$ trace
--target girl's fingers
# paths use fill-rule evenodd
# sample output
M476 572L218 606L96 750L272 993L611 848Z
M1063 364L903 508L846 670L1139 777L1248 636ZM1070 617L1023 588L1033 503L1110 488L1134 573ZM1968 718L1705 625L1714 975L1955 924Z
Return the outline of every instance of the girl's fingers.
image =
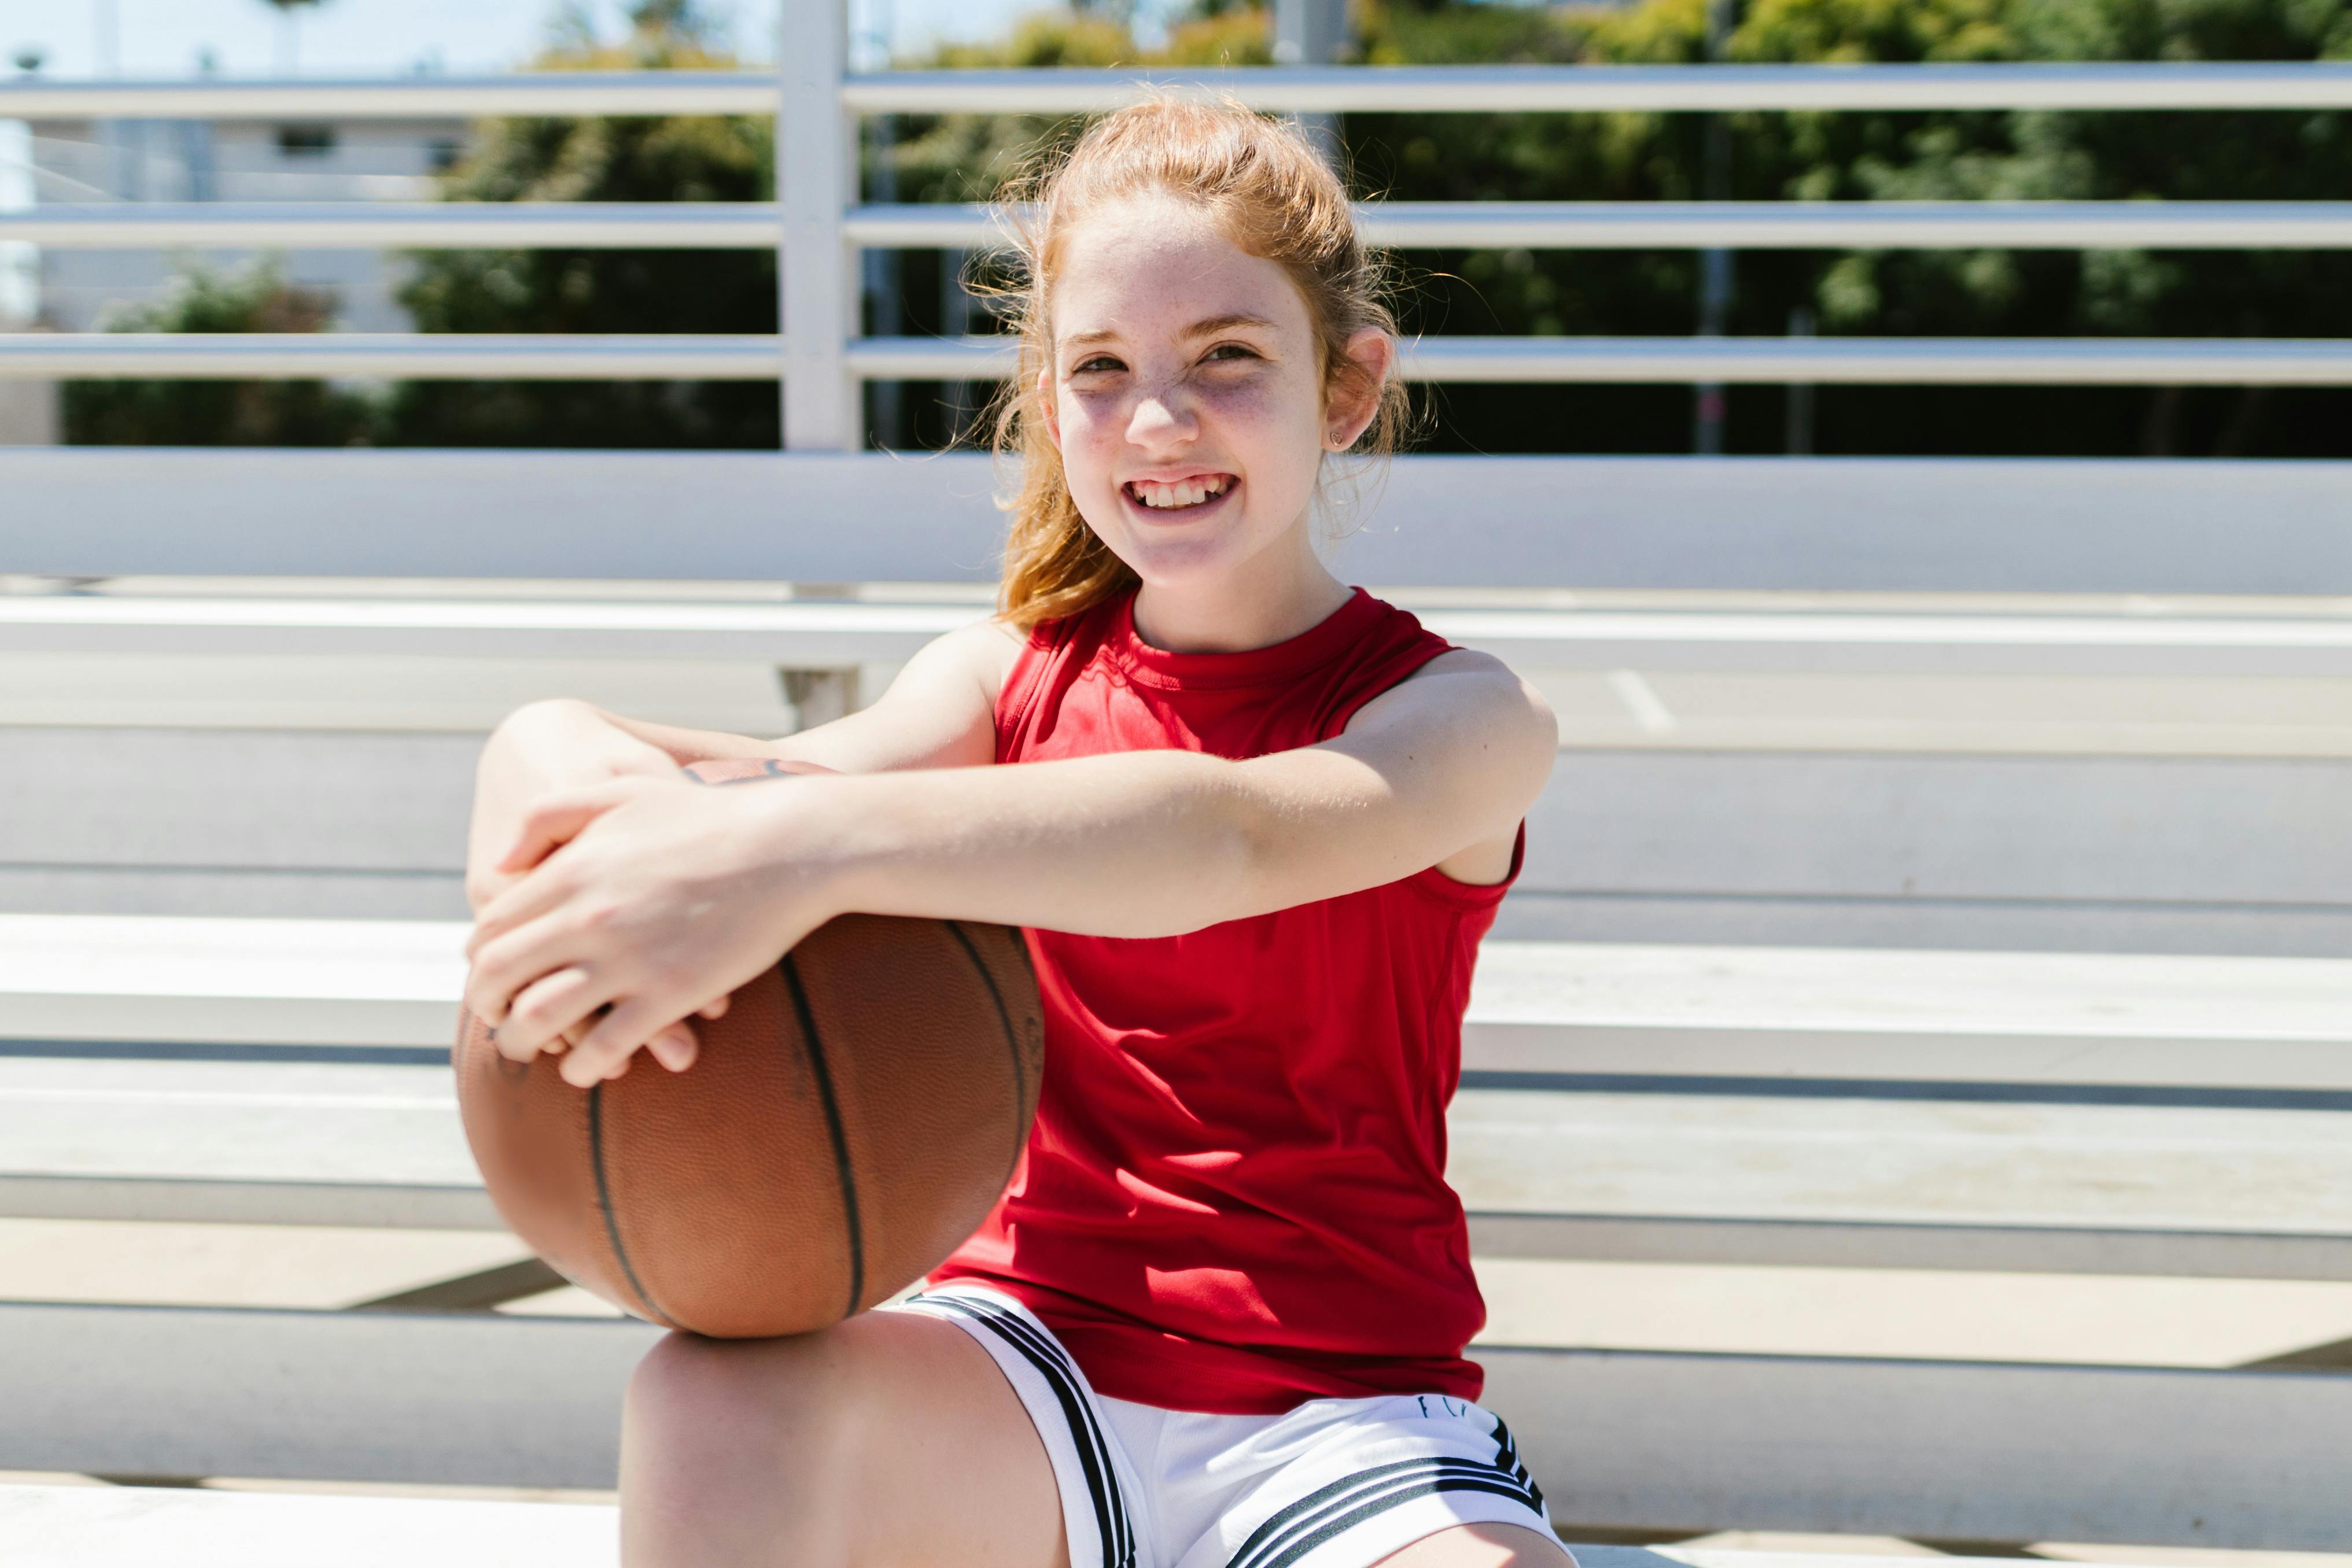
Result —
M528 1061L550 1041L568 1032L576 1032L609 998L594 975L582 967L567 967L532 981L516 995L505 1019L498 1026L500 1052L516 1061Z
M578 896L573 879L563 868L551 868L507 886L479 910L464 950L468 960L478 960L485 947Z
M524 988L540 978L585 961L579 940L563 941L552 920L541 919L484 939L478 931L475 946L468 954L470 966L463 995L467 1006L491 1027L503 1029Z
M639 999L618 1002L583 1037L578 1047L566 1054L560 1070L565 1081L583 1089L626 1072L632 1055L667 1022Z
M715 1020L723 1017L729 1009L730 997L722 996L698 1009L697 1016L709 1020Z
M523 818L514 841L493 869L502 873L519 873L533 868L553 850L576 836L597 817L625 800L641 787L635 780L616 779L598 785L550 796L535 802Z
M656 1031L647 1041L646 1050L661 1066L673 1072L682 1071L692 1066L698 1053L698 1043L691 1028L681 1020Z

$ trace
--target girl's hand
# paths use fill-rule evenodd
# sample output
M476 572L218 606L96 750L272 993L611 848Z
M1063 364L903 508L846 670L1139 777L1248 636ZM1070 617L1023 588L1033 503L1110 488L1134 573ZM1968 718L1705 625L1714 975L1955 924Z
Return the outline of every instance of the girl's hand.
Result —
M793 854L797 799L809 785L715 789L689 780L669 765L660 777L623 777L544 798L530 810L496 872L522 878L482 909L468 947L467 1009L494 1030L500 1053L520 1061L573 1040L561 1069L566 1081L583 1087L621 1074L640 1045L675 1070L692 1061L691 1035L678 1050L684 1019L724 999L834 914L822 861Z
M667 753L624 731L584 703L561 700L530 704L509 716L490 737L478 766L465 883L469 905L478 915L531 867L505 863L527 814L543 798L625 777L674 777L677 765Z

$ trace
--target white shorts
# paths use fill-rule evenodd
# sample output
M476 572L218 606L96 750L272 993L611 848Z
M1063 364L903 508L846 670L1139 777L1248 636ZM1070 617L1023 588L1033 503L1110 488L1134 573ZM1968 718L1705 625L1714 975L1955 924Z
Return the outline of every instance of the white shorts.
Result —
M1018 1394L1045 1445L1059 1489L1072 1568L1364 1568L1421 1539L1458 1523L1507 1522L1552 1535L1547 1508L1502 1421L1478 1406L1433 1395L1315 1399L1278 1416L1179 1413L1096 1395L1068 1353L1037 1318L1007 1294L983 1287L953 1283L884 1309L919 1312L957 1323L987 1350Z

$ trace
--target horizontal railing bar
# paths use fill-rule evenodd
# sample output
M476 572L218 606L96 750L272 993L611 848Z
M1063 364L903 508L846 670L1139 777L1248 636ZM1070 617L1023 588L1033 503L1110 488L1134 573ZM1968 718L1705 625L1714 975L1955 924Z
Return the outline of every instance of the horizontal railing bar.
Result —
M2288 110L2352 107L2352 68L2339 62L2099 62L1934 65L1472 66L1284 68L1166 72L1079 69L888 72L847 78L843 101L857 112L1085 112L1114 108L1150 90L1201 96L1229 93L1257 109L1305 111L1444 112L1646 110ZM547 72L480 77L286 80L12 81L0 85L0 119L179 118L213 120L463 118L489 115L772 114L778 78L763 71Z
M1406 379L1423 382L1620 384L1748 383L2052 385L2352 385L2352 340L1570 338L1425 338L1408 344L1402 365ZM620 380L772 380L782 374L780 340L772 335L357 334L32 334L0 335L0 379L68 379L80 377ZM865 380L986 380L1010 373L1014 347L1005 336L953 339L882 338L856 340L845 356L852 373Z
M866 380L994 380L1013 373L1016 363L1017 341L1009 336L972 335L960 338L881 337L858 340L850 344L846 359L852 372Z
M1682 384L1686 382L1996 385L2352 385L2352 340L2286 340L1640 338L1429 338L1408 344L1402 366L1407 379L1432 382Z
M1081 113L1115 108L1150 89L1196 97L1228 93L1257 110L1351 112L2020 109L2301 109L2352 106L2352 66L2331 62L2183 63L2104 62L2088 64L1583 66L1510 65L1488 66L1264 68L1220 72L1144 73L1059 68L882 73L848 78L842 95L848 107L865 112L992 112Z
M1357 210L1367 240L1390 246L1436 248L2057 248L2352 249L2352 203L1958 202L1816 203L1366 203ZM357 248L425 247L774 249L780 235L775 207L766 203L139 203L54 204L0 214L0 238L68 248L141 248L164 246ZM851 209L844 224L848 240L870 248L999 248L1010 240L1004 220L985 204L875 204Z
M2225 250L2352 247L2352 203L2204 202L1921 202L1849 203L1610 203L1542 202L1370 203L1356 208L1361 233L1370 243L1398 247L1612 249L1648 248L1818 249L1872 248L2181 248ZM844 226L848 240L871 248L990 248L1008 243L1006 221L985 204L873 204L852 209Z
M0 652L294 656L323 654L740 660L797 669L906 660L929 641L984 615L981 603L801 602L770 604L545 600L0 594ZM1424 608L1423 621L1450 641L1523 666L1557 671L1846 671L2162 676L2239 675L2342 678L2352 674L2352 619L1718 612L1515 612ZM1538 1029L1473 1017L1465 1049L1472 1065L1510 1071L1551 1065L1554 1043ZM1627 1047L1639 1062L1584 1060L1578 1071L1684 1072L1667 1056L1746 1047L1693 1032L1663 1055L1654 1030ZM2014 1070L1955 1067L1948 1058L1925 1070L1892 1069L1875 1059L1842 1075L1969 1080ZM2288 1086L2352 1087L2352 1080L2317 1080L2294 1047L2273 1046ZM2239 1041L2221 1082L2252 1087L2269 1068ZM2009 1047L1969 1044L1958 1052L1983 1062ZM1881 1042L1848 1032L1843 1045L1867 1053ZM8 1026L65 1031L64 1019ZM1579 1042L1587 1052L1604 1049L1589 1029ZM1710 1057L1690 1071L1735 1071ZM2085 1082L2107 1069L2080 1065ZM2323 1054L2347 1055L2332 1040ZM2121 1071L2147 1074L2144 1061Z
M476 77L273 80L15 80L0 84L0 118L37 119L177 118L221 120L299 119L436 119L499 116L773 114L779 78L769 71L662 70L658 71L551 71Z
M782 235L774 206L766 203L138 203L51 204L0 214L0 241L24 241L55 248L140 248L165 246L350 248L404 247L775 249Z
M1478 337L1420 338L1406 344L1401 369L1409 381L1441 382L1681 384L1705 382L1775 384L2352 385L2352 340L1903 339L1860 338ZM975 336L960 339L877 338L853 343L848 359L853 371L868 380L978 380L1011 373L1013 350L1006 337Z
M782 340L773 335L293 333L209 334L129 333L47 334L0 334L0 379L159 377L213 380L262 378L373 378L532 380L776 380L782 371Z

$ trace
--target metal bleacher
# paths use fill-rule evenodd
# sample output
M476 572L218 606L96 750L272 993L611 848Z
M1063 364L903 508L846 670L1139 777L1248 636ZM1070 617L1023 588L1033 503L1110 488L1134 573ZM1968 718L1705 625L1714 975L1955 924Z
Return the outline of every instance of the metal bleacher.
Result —
M1480 1261L2352 1282L2352 463L1406 457L1335 506L1336 563L1542 685L1563 717L1564 750L1474 995L1452 1145ZM1001 343L856 338L859 251L985 243L983 214L861 204L845 172L862 114L1084 110L1125 100L1144 78L1100 71L845 74L839 5L786 5L781 70L331 83L7 83L0 117L773 112L784 188L774 207L39 208L0 217L0 237L49 245L780 246L784 334L725 340L0 336L0 376L356 374L779 379L787 449L777 454L0 450L0 1134L1 1220L394 1232L498 1230L457 1133L445 1057L461 972L463 824L479 738L507 706L566 692L693 722L779 733L863 702L922 641L986 612L997 517L985 458L856 451L863 382L994 374ZM2243 1367L1601 1347L1506 1340L1478 1350L1564 1526L1638 1538L1721 1529L1869 1532L1928 1541L2352 1551L2340 1464L2352 1441L2352 1353L2331 1343ZM619 1318L493 1311L555 1283L514 1260L442 1287L330 1311L59 1300L0 1301L0 1469L598 1490L613 1484L620 1383L654 1331ZM1160 80L1283 111L2352 107L2352 66L1284 68ZM1375 237L1425 246L2352 246L2341 204L1881 204L1368 207ZM2352 384L2352 346L2334 342L1441 339L1408 357L1423 380ZM354 1544L338 1562L593 1562L611 1546L603 1505L298 1498L0 1487L0 1560L100 1563L293 1561L328 1531ZM1586 1568L1793 1568L1790 1558L1584 1548Z

